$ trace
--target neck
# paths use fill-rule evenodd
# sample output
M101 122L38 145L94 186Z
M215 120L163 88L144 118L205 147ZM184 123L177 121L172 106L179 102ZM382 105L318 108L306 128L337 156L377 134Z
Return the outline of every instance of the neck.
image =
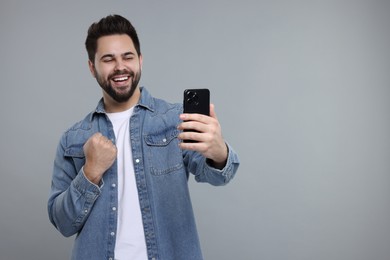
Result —
M133 94L128 101L119 103L113 99L108 95L105 93L103 93L103 98L106 112L109 113L113 113L125 111L136 105L138 103L141 93L139 87L137 87L134 92Z

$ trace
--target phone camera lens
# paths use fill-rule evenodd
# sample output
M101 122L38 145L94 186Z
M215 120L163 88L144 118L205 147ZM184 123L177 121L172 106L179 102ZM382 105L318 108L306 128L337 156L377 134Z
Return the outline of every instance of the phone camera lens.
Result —
M198 105L199 103L199 98L196 92L192 91L189 91L187 94L187 101L189 104Z

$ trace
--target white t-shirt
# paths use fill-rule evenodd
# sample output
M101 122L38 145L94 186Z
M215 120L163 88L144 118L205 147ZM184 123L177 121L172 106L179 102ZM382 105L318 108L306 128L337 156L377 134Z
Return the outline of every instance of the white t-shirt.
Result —
M115 259L120 260L143 260L147 259L147 253L142 219L139 202L138 194L135 177L129 130L130 124L130 118L133 112L133 108L126 111L115 113L106 113L112 123L116 139L117 153L118 181L117 185L118 191L118 208L113 210L117 210L118 215L116 240L115 249Z

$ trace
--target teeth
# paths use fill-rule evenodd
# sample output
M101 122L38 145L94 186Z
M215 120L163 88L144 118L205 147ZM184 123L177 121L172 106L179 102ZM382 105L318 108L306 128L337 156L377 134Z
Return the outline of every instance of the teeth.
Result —
M122 77L118 78L114 78L113 80L116 82L120 81L124 81L128 79L128 77Z

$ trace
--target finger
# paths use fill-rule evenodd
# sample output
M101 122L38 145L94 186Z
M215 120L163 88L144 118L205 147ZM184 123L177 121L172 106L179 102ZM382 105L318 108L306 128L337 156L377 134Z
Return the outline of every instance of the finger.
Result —
M113 142L109 139L109 138L101 134L98 136L98 140L103 143Z
M195 131L202 132L208 131L207 130L207 124L196 121L184 121L186 122L182 122L178 127L179 130Z
M207 116L201 114L193 113L185 113L187 114L182 114L180 115L180 119L184 121L203 121L205 120Z
M188 114L182 114L180 115L180 119L185 122L188 121L196 121L205 124L209 123L210 119L210 117L202 114L190 113Z
M103 133L98 132L94 133L91 137L92 139L92 137L95 138L100 138L104 135L101 134Z
M114 142L110 139L106 137L105 136L103 140L102 138L102 142L104 145L108 145L108 147L109 147L113 146L116 147Z
M204 133L202 133L193 129L189 129L181 132L177 135L178 140L181 142L187 142L185 141L194 142L203 142L204 136L203 138Z
M210 104L210 116L217 120L218 120L215 112L215 108L214 104Z
M198 151L199 153L201 149L202 151L202 143L196 142L181 142L179 145L180 149L185 150Z

